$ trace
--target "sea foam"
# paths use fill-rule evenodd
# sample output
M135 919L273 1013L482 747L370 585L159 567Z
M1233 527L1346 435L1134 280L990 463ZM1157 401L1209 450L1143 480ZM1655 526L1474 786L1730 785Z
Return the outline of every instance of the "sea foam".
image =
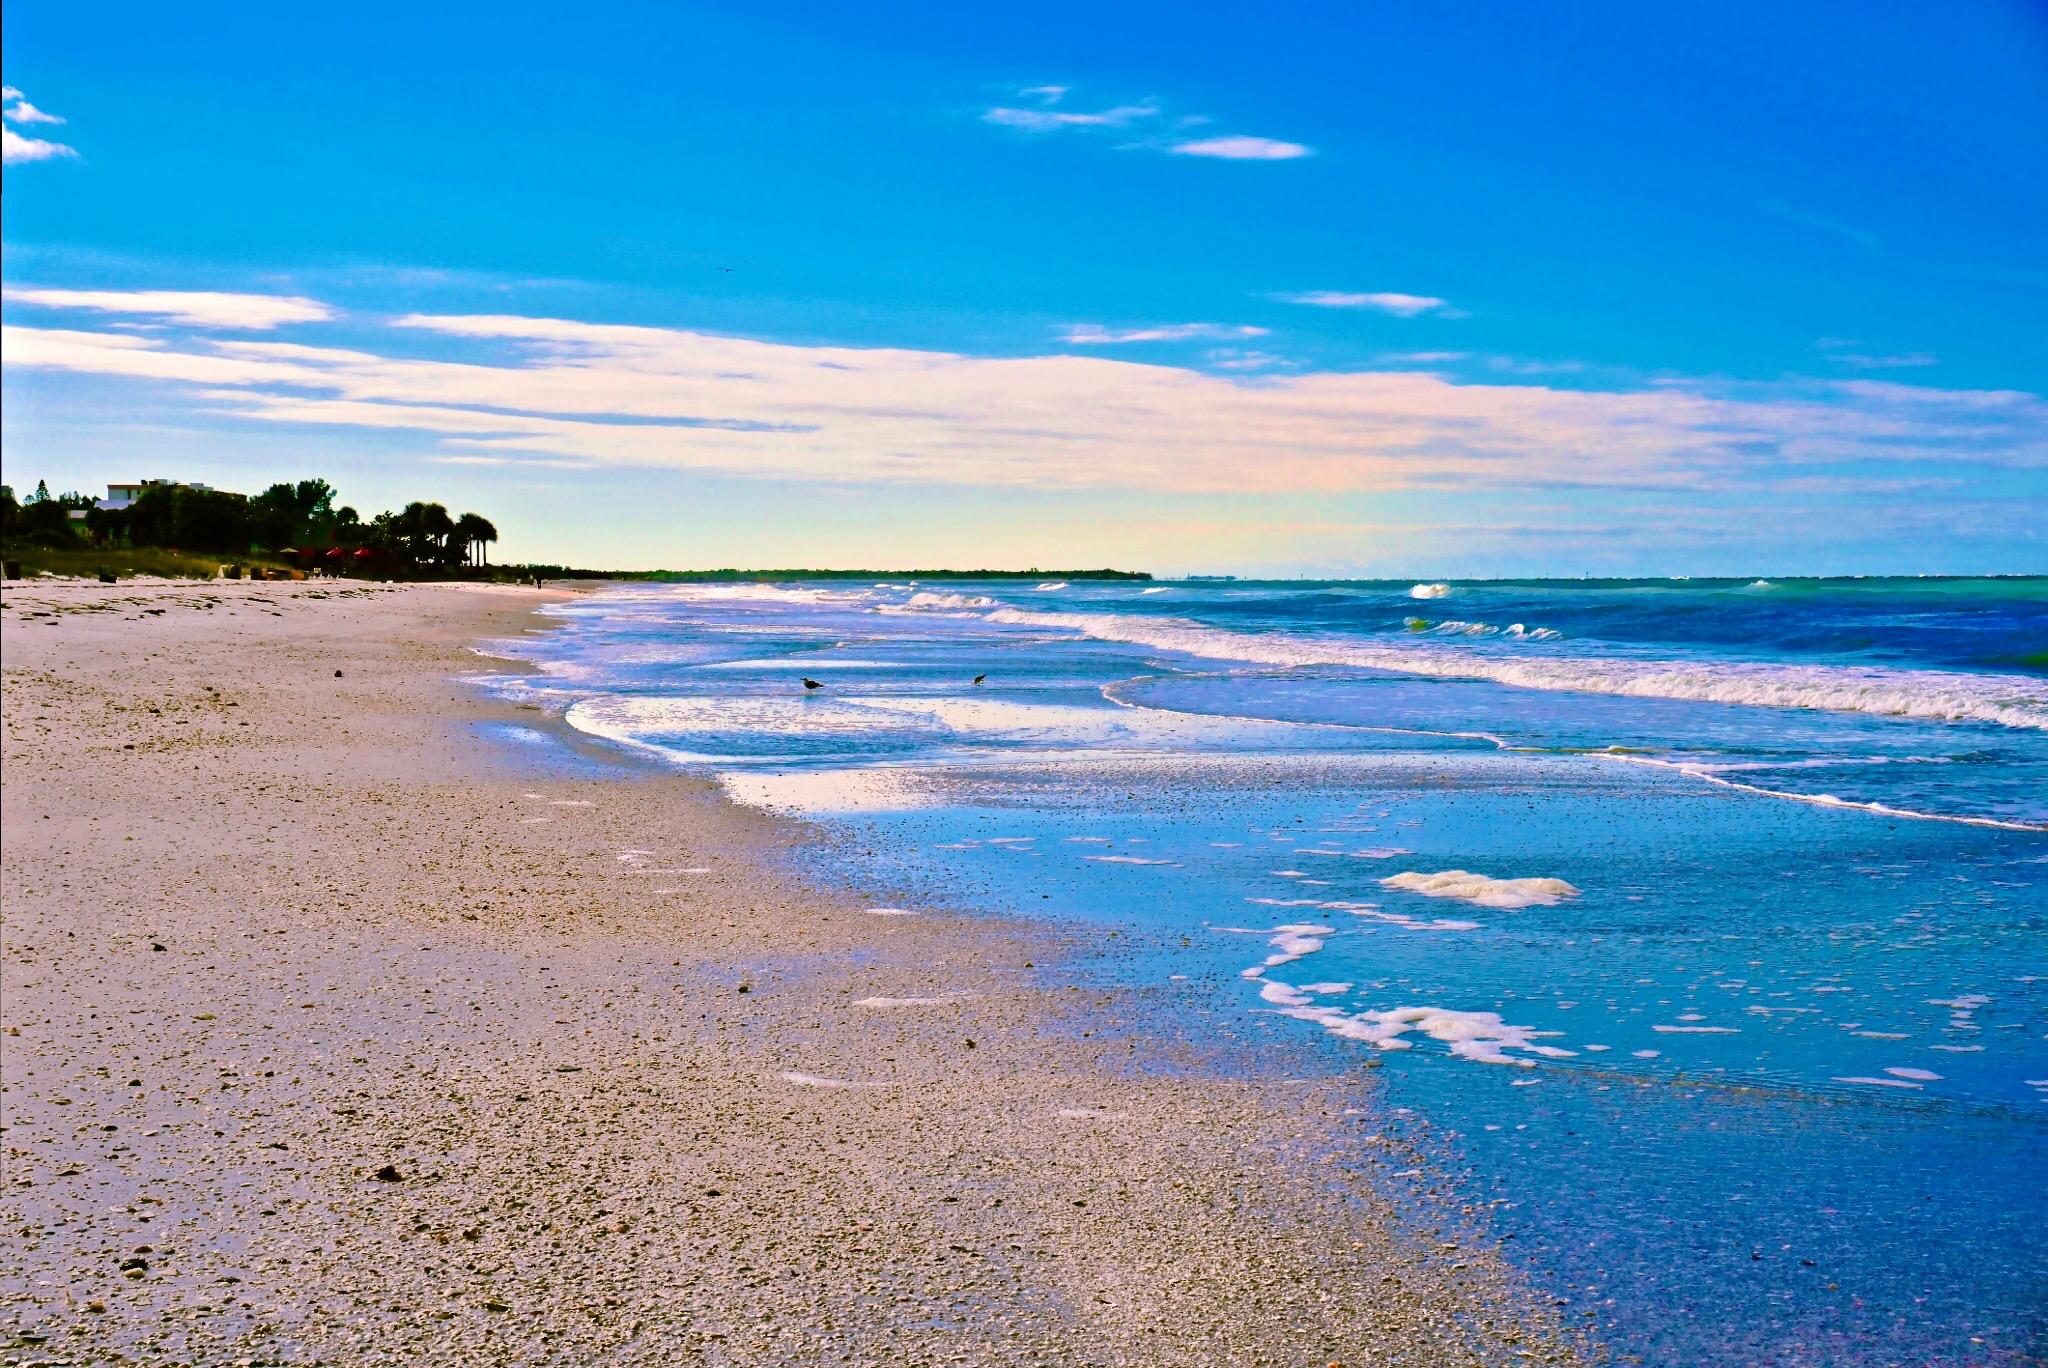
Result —
M1456 869L1434 873L1404 872L1379 880L1382 886L1440 898L1454 898L1497 909L1513 909L1541 905L1553 905L1566 898L1579 896L1581 890L1562 879L1537 877L1504 879Z
M1518 688L1993 723L2018 728L2048 730L2048 700L2039 681L2020 676L1847 666L1688 662L1526 654L1502 657L1461 650L1446 643L1380 644L1312 638L1281 632L1252 633L1211 627L1184 619L1105 613L1051 613L999 607L985 615L988 621L1022 626L1064 628L1092 637L1212 658L1282 666L1345 665L1432 677L1487 680Z

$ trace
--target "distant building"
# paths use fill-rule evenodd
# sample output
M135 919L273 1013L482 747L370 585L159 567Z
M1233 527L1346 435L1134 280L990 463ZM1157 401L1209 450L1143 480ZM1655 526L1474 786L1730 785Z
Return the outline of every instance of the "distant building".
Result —
M213 491L212 487L204 483L172 480L143 480L136 483L109 483L107 497L97 502L96 506L103 510L119 510L128 508L138 500L146 489L153 487L179 487L195 490L225 493L234 498L242 498L246 496L226 491Z

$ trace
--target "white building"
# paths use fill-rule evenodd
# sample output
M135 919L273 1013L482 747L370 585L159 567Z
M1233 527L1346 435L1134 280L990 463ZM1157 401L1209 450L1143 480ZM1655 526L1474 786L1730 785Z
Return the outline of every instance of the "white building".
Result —
M131 483L109 483L107 497L97 501L96 506L104 510L118 510L128 508L139 499L146 489L155 486L174 486L203 491L211 490L211 486L197 482L169 480L145 480Z

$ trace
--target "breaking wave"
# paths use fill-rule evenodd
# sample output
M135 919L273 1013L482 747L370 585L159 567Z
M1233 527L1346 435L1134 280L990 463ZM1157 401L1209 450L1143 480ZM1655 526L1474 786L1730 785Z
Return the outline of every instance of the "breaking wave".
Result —
M1842 711L1933 720L1982 722L2017 728L2048 730L2048 684L2021 676L1960 674L1931 671L1779 664L1722 664L1549 656L1491 657L1433 648L1338 642L1282 633L1251 634L1209 627L1184 619L1115 614L1044 613L1004 608L987 613L987 620L1020 626L1065 628L1095 638L1220 659L1281 666L1340 665L1442 678L1483 679L1518 688L1699 701L1779 708Z
M1404 625L1412 632L1444 636L1498 636L1509 639L1524 640L1553 640L1561 638L1564 634L1553 629L1540 627L1530 628L1521 623L1513 623L1503 627L1482 622L1455 620L1434 621L1417 617L1404 619Z

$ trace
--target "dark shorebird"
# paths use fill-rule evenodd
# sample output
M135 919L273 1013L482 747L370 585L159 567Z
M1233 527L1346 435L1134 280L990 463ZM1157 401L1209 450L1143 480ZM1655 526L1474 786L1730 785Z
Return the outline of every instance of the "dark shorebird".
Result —
M808 677L803 677L802 682L803 686L807 691L819 689L823 687L822 683Z
M976 675L972 682L977 685L982 684L987 677L985 673Z

